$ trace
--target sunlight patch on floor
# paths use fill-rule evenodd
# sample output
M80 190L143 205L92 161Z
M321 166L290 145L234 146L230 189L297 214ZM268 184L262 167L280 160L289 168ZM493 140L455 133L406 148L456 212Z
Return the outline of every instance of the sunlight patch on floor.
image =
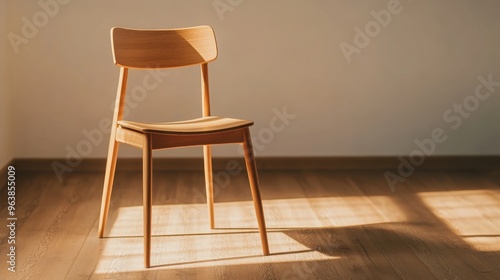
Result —
M381 214L368 198L364 196L344 196L342 197L331 197L311 198L307 199L310 206L318 216L318 218L321 222L321 226L326 227L330 226L337 227L343 227L363 225L393 222L399 222L402 220L392 220ZM384 200L386 204L394 205L393 201L387 197L378 197L379 200Z
M500 191L490 190L462 190L458 191L450 191L438 192L420 193L419 196L428 206L431 211L445 223L459 236L466 242L479 251L500 251Z
M153 206L152 266L160 269L171 268L205 267L227 265L295 262L299 259L306 261L329 260L339 257L322 254L314 248L310 248L286 234L295 231L299 237L304 229L322 229L330 227L342 227L391 222L385 217L379 214L366 197L323 197L319 198L305 198L264 200L264 205L271 256L262 256L261 245L252 201L246 201L215 203L216 230L209 229L206 204L191 204L157 205ZM107 273L143 270L142 205L118 208L108 223L109 231L101 256L101 260L96 268L96 273ZM391 203L389 198L386 203Z
M306 247L282 232L269 232L268 235L272 256L262 256L260 240L258 233L222 233L215 232L209 235L163 236L152 237L152 269L169 269L190 268L271 263L295 262L299 260L329 260L339 258L336 256L329 256ZM143 263L143 237L130 237L128 238L108 238L101 254L100 260L95 269L95 273L104 274L111 274L115 271L120 273L144 270Z
M390 219L380 214L372 203L366 197L327 197L323 198L302 198L266 200L263 203L268 230L288 228L342 227L392 222L401 222L401 220ZM153 235L197 234L214 233L208 227L208 213L206 204L177 204L173 205L153 205L152 228ZM257 232L257 224L252 201L240 201L236 202L215 203L215 220L216 228L231 231L232 227L238 231ZM109 222L110 236L142 236L142 206L117 208L116 220ZM385 198L386 205L393 204L390 198Z

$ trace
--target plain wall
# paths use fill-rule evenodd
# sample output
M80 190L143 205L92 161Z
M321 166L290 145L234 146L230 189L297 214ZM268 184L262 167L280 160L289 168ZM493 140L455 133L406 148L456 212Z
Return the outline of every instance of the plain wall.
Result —
M12 148L11 119L12 111L11 113L10 93L8 89L8 85L9 81L7 69L8 67L8 53L7 30L6 26L7 22L7 5L5 1L1 1L0 6L0 22L1 20L0 29L0 168L4 167L14 158L14 152Z
M64 157L76 153L83 157L106 157L109 130L100 137L100 123L112 118L111 108L116 92L118 69L112 62L109 35L110 27L117 26L143 28L170 28L208 24L214 28L219 43L219 59L209 65L210 72L213 114L255 120L253 131L258 156L384 156L405 155L422 148L432 155L499 155L500 86L488 96L482 87L481 100L473 96L481 75L500 82L500 16L500 2L492 0L402 1L304 1L300 0L274 1L175 1L153 0L140 1L108 0L69 1L65 4L52 5L46 12L35 0L8 1L8 30L26 38L27 43L20 43L17 53L9 46L11 79L13 132L15 140L15 156L22 158ZM128 118L150 121L173 120L201 116L198 67L169 70L157 77L160 83L144 97L137 87L135 97L131 95ZM160 152L157 156L201 156L199 148ZM375 22L374 13L389 8L395 13L381 25ZM141 85L143 77L152 73L132 71L130 89ZM358 46L349 63L341 48L341 44ZM216 155L236 156L237 147L216 149ZM373 37L367 43L356 30L367 26ZM470 111L460 114L450 110L465 100ZM122 148L120 156L139 157L140 153L132 148ZM297 117L281 121L275 113L284 109ZM26 21L39 23L36 28L22 35ZM443 134L433 140L426 141L437 128ZM425 141L421 148L414 141ZM55 0L40 1L55 4Z

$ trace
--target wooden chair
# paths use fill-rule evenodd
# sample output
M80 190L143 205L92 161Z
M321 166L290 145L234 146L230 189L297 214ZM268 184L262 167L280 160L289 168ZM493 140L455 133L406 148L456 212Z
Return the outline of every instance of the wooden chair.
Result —
M205 178L210 227L214 229L214 206L211 151L210 144L242 143L247 171L258 223L263 254L268 255L269 251L263 210L256 167L249 129L253 122L244 120L211 116L209 97L208 63L217 58L217 47L214 32L208 25L188 28L142 30L118 28L111 29L111 37L114 62L120 69L120 73L107 160L98 233L103 238L110 203L119 143L125 143L143 150L143 208L144 230L144 266L150 268L152 200L152 150L199 145L203 145ZM176 122L144 123L122 120L125 100L128 73L129 69L151 69L181 67L200 64L201 76L202 118Z

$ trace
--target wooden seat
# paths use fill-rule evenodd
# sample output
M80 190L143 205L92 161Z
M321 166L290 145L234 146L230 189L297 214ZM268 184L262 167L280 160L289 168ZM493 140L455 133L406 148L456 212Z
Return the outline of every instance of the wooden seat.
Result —
M217 45L213 30L209 25L177 29L150 29L146 30L117 28L111 29L111 37L114 63L120 67L120 74L110 139L104 182L98 233L99 237L103 237L109 209L119 144L124 143L143 150L143 207L144 229L144 266L150 268L152 196L152 150L202 145L203 147L206 192L210 227L215 228L212 170L211 145L219 144L238 143L243 145L245 161L261 239L263 254L268 256L269 252L266 229L257 173L251 140L249 127L253 125L253 121L214 116L210 114L208 73L208 63L217 58ZM123 120L123 114L129 69L149 69L182 67L200 64L201 79L202 117L184 121L148 123Z
M206 117L188 120L173 122L151 123L144 123L122 120L117 123L122 127L138 131L161 134L183 134L206 133L210 133L246 127L253 125L253 122L239 119L225 118L214 116Z

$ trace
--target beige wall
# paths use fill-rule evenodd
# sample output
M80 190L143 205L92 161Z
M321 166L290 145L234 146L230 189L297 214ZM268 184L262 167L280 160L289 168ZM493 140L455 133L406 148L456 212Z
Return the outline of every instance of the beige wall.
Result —
M62 157L75 152L85 157L105 157L108 133L101 140L98 123L111 117L111 104L114 99L118 69L112 64L108 31L112 26L164 28L208 24L215 28L219 45L219 59L210 66L213 113L251 119L256 123L252 131L256 138L258 154L262 156L352 156L408 154L419 147L414 142L430 137L433 130L440 129L443 135L426 146L433 155L500 155L500 109L500 86L492 95L480 88L480 99L473 96L481 75L500 82L500 16L500 2L463 0L433 1L429 0L413 1L304 1L300 0L274 1L167 1L161 0L133 1L113 0L61 1L67 4L50 5L46 12L35 0L8 1L8 30L26 38L19 46L17 54L9 47L14 131L16 157ZM180 119L199 115L199 89L197 68L169 71L167 76L156 76L162 82L143 100L138 94L132 102L130 117L142 120ZM162 152L160 156L199 156L199 149ZM285 109L297 117L282 122L274 112ZM373 37L368 41L354 29L367 26ZM466 99L470 112L453 112L454 104L462 104ZM236 155L236 147L215 150L218 155ZM141 156L135 149L121 149L121 156ZM144 74L133 72L131 81L140 85ZM22 33L23 25L37 21L39 26ZM354 53L347 59L342 50L348 43ZM384 26L376 22L372 11L377 12ZM84 130L93 137L84 136ZM42 0L54 4L55 0Z
M2 21L0 25L0 168L2 168L10 162L14 156L11 143L11 128L10 124L11 120L10 99L10 93L8 89L8 78L7 69L8 65L7 56L7 49L8 47L6 39L7 33L6 22L7 15L6 2L3 0L0 4L0 20Z

